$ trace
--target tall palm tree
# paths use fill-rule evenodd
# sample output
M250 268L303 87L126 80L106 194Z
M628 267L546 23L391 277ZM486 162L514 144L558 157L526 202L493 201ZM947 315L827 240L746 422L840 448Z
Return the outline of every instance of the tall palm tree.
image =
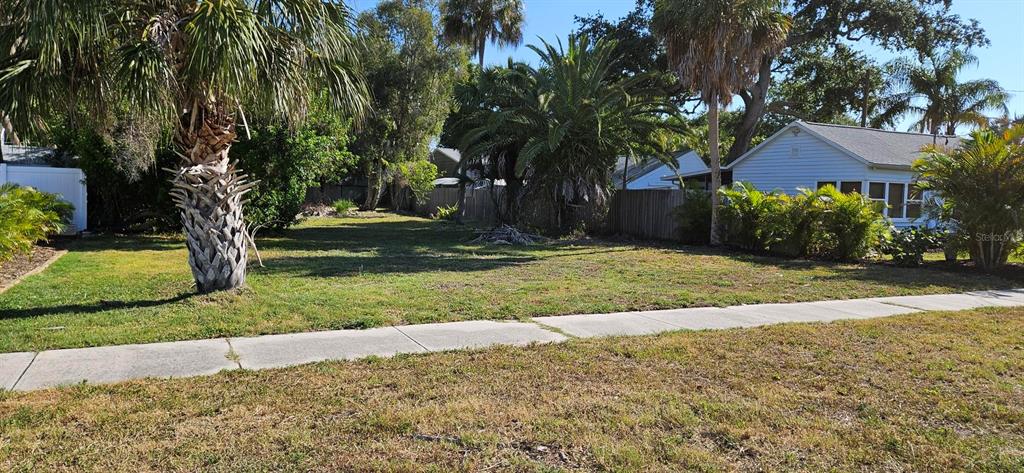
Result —
M886 100L884 113L877 119L881 123L893 123L901 117L910 114L920 115L920 119L913 126L919 131L936 135L942 132L948 135L954 135L958 126L968 124L978 127L988 126L989 119L984 113L990 111L1000 111L1005 114L1007 110L1006 103L1010 96L995 80L983 79L959 82L957 76L962 69L977 62L977 58L971 54L957 50L951 50L944 53L928 55L923 62L901 58L893 61L890 66L895 83L900 89Z
M617 45L612 41L591 42L586 36L570 36L567 47L545 43L540 46L529 46L540 56L540 66L517 65L509 71L519 76L502 83L522 85L508 88L515 96L500 97L493 102L498 107L482 108L473 121L480 125L463 136L465 159L473 160L478 156L502 157L513 164L515 176L524 183L522 198L534 205L521 209L531 224L555 232L564 232L592 222L605 211L610 191L611 174L618 156L634 156L660 147L657 132L671 126L664 117L678 114L678 109L653 74L641 74L621 81L614 73L614 53Z
M200 293L243 286L247 260L247 237L242 209L243 197L253 184L235 166L228 154L236 137L236 122L245 120L245 110L301 121L312 91L327 89L336 108L358 113L365 107L365 87L357 74L349 11L340 3L321 0L171 0L149 1L7 0L0 15L0 111L7 110L15 123L39 126L49 113L71 113L84 108L97 117L110 108L125 106L172 126L172 142L182 161L173 176L173 195L184 225L191 269Z
M443 36L447 41L468 45L472 53L477 55L479 67L484 68L484 52L488 42L502 46L517 46L523 42L524 7L522 0L446 0L442 5Z
M720 205L718 190L721 185L721 161L719 141L719 105L729 106L736 91L754 82L764 57L777 54L784 46L791 24L790 18L781 12L782 6L780 0L656 0L651 28L665 41L670 65L679 78L681 85L699 93L708 110L708 135L711 166L712 202L712 218L710 242L714 246L721 243L718 226Z

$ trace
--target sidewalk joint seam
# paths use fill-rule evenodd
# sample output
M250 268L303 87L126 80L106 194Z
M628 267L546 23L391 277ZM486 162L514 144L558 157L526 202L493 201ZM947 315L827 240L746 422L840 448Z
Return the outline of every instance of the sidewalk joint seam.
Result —
M542 323L535 320L531 318L529 322L526 322L537 326L543 330L561 335L569 339L575 339L580 337L571 334L559 328Z
M16 380L11 386L12 391L16 388L34 362L40 352L34 352L32 358L21 373Z
M876 302L887 305L897 307L916 310L917 311L928 311L917 307L909 305L892 302L877 300L873 301Z
M392 326L392 328L393 328L410 340L414 342L414 343L422 348L427 352L431 352L432 351L418 341L413 338L400 329L398 326Z
M670 322L661 320L646 316L643 312L637 311L639 312L632 312L632 313L648 320L665 324L678 330L692 330L687 327Z
M241 356L234 350L233 346L229 337L224 338L228 346L229 350L227 355L226 355L228 359L235 362L239 369L243 369L241 362Z

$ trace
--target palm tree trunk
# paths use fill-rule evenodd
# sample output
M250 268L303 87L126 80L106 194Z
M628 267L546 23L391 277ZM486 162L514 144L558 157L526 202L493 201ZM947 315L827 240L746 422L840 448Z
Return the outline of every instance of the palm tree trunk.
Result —
M719 113L718 98L716 94L708 104L708 131L709 149L711 169L711 187L710 191L711 205L711 227L709 240L710 246L717 246L721 244L719 225L720 197L718 191L721 186L721 159L719 145Z
M187 113L175 135L175 142L186 158L186 164L178 170L172 180L171 196L179 210L186 236L186 243L189 253L189 262L199 293L238 288L244 285L247 265L247 246L242 197L256 183L247 183L247 177L229 163L228 153L235 136L233 123L222 114L202 109L199 114L205 117L213 116L208 120L192 120Z
M480 39L478 41L478 64L482 73L484 64L484 57L486 42L486 36L481 35Z

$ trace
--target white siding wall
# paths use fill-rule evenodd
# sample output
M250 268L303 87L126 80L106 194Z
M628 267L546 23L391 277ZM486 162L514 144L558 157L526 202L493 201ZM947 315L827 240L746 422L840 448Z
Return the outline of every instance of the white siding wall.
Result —
M763 191L779 190L788 194L796 194L799 188L816 189L818 181L858 181L862 183L863 194L868 194L868 182L903 183L909 185L914 179L915 173L909 171L874 169L823 141L804 132L794 135L787 131L733 167L733 181L750 182ZM924 219L913 221L905 219L894 219L893 223L899 227L914 225L935 225Z
M40 191L56 194L73 205L75 208L71 224L65 233L72 234L85 230L87 225L87 199L84 173L80 169L68 168L55 168L39 166L24 166L0 164L0 184L11 183L34 188Z

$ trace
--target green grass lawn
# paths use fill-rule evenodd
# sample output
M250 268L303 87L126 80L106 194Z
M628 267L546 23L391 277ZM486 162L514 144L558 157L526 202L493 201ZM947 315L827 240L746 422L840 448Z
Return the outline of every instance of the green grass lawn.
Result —
M969 289L1023 286L1022 280L974 273L966 268L946 268L941 263L925 269L906 269L876 264L839 264L757 257L705 249L590 240L557 242L527 247L471 245L472 231L454 224L386 214L355 218L310 220L282 234L259 238L266 267L251 270L248 289L240 292L193 296L184 246L178 238L144 237L125 238L93 237L73 242L70 253L43 273L29 278L0 296L0 352L161 341L476 319L511 319L542 315L810 300L960 291Z
M101 471L985 471L1024 471L1024 309L988 309L954 313L922 313L890 318L822 324L791 324L739 330L670 333L658 336L569 341L565 344L410 356L354 362L330 362L268 371L240 371L189 379L136 381L110 386L86 386L18 394L0 394L0 471L96 470Z

